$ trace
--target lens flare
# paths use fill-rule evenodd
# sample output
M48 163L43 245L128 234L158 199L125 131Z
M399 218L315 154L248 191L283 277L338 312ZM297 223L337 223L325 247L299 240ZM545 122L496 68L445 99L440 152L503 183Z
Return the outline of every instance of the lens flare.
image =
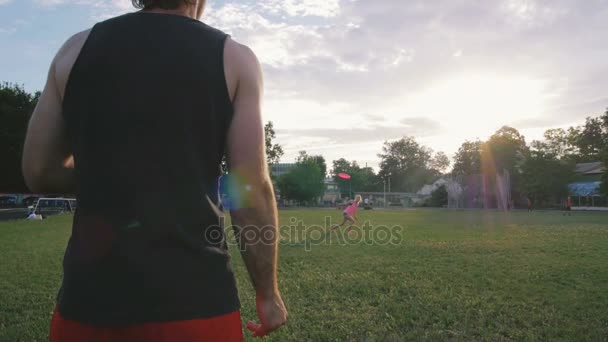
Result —
M220 192L222 205L225 210L232 210L248 208L252 208L252 196L253 188L246 176L238 172L232 172L229 174L223 175L220 179Z

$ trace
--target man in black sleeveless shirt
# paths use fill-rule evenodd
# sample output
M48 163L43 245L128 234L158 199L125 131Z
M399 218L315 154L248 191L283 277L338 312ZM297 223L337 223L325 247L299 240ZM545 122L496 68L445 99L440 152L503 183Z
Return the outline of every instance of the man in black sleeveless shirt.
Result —
M72 232L64 257L64 275L51 328L51 341L86 340L242 341L240 306L224 233L224 216L219 210L218 181L222 156L226 153L231 175L238 175L237 189L248 193L247 205L231 211L232 222L243 257L255 289L259 323L247 324L254 336L263 336L279 328L288 317L278 289L276 276L278 223L274 196L266 165L261 113L262 79L259 63L251 50L233 41L225 34L198 21L203 11L205 0L132 0L142 11L112 18L70 38L59 51L52 63L46 85L29 125L24 151L23 170L26 181L33 192L75 193L78 201Z

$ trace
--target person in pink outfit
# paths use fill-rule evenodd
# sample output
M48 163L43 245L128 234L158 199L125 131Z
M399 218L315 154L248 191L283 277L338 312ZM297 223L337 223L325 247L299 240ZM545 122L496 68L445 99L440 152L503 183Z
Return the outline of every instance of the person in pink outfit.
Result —
M362 197L360 195L356 195L354 200L350 204L344 211L343 214L344 217L342 223L338 224L332 226L332 231L333 231L342 226L347 222L351 223L347 230L347 233L351 233L352 227L358 220L356 216L359 206L362 201Z

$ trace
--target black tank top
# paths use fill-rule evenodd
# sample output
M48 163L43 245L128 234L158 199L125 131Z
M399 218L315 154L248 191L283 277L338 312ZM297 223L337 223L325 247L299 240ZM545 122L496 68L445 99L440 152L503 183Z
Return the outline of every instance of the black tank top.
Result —
M228 130L233 112L224 76L223 53L227 35L200 22L183 16L138 12L111 19L94 26L71 71L63 103L63 111L75 159L78 208L74 218L72 234L64 257L64 279L58 298L59 311L65 318L101 326L120 326L148 322L184 320L213 317L239 310L239 304L234 276L231 268L222 222L210 203L218 204L218 178Z

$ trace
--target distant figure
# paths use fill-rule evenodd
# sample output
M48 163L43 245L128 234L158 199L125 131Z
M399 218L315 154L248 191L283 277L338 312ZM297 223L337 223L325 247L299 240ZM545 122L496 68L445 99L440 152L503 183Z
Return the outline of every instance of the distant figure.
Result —
M564 217L567 213L568 216L571 216L572 204L571 196L569 194L566 200L565 207Z
M41 220L43 219L42 215L38 215L34 212L32 212L32 213L28 215L27 220Z
M533 201L528 196L527 200L527 204L528 212L531 212L533 209Z
M277 282L278 228L277 206L264 152L264 133L261 112L263 83L260 65L253 52L224 33L201 22L205 0L133 0L133 5L142 10L103 21L69 39L58 52L51 65L47 82L29 124L23 155L24 178L33 193L77 193L78 206L63 262L63 279L51 324L50 341L150 341L243 341L243 331L237 287L224 230L225 217L220 207L218 184L222 159L226 157L230 174L239 180L229 192L244 203L231 202L232 227L254 288L258 322L246 325L254 336L265 336L282 326L288 318Z
M354 223L358 222L358 218L356 216L357 211L362 200L361 196L357 194L354 201L350 202L349 206L344 210L343 215L344 217L342 223L332 226L331 229L333 231L342 226L347 222L351 223L346 232L349 233L352 231L352 227Z

